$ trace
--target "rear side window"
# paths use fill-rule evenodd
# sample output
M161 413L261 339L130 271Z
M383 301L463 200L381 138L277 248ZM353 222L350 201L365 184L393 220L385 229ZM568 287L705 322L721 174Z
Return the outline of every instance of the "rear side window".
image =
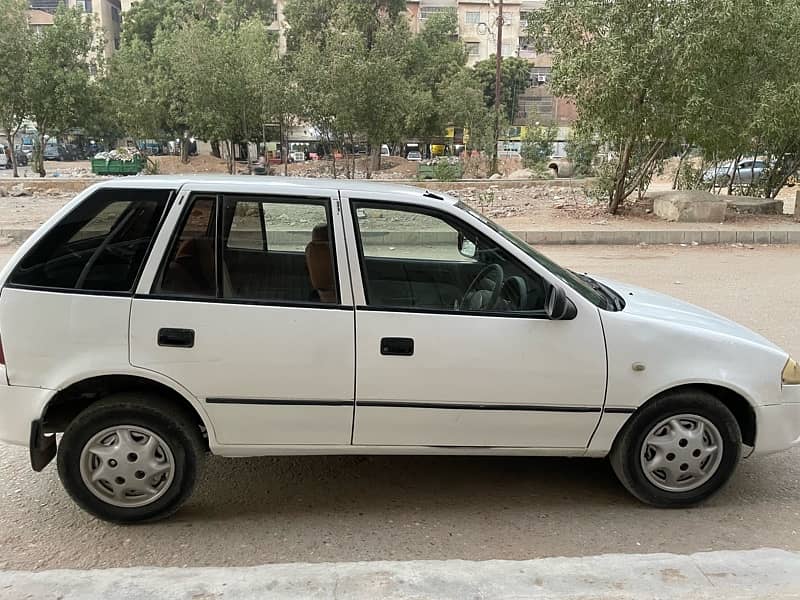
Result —
M124 190L104 189L96 192L82 202L51 229L23 258L10 276L9 283L48 289L122 292L131 292L157 230L161 218L168 206L171 190L128 189Z

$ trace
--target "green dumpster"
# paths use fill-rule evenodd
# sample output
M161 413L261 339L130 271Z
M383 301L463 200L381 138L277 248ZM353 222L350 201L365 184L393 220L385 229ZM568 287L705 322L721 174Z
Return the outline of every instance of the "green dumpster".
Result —
M106 159L98 158L92 159L91 164L92 173L99 175L128 175L137 174L142 171L145 162L139 157L135 157L129 161L125 161L118 159Z

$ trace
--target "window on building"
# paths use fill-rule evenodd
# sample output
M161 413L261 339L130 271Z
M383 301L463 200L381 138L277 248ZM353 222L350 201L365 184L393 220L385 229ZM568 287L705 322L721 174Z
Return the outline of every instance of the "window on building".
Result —
M120 10L113 6L112 5L111 10L112 21L116 23L120 23L121 19Z
M544 85L549 82L550 78L551 69L548 67L533 67L530 72L529 82L531 86L540 86Z
M514 45L512 44L505 44L505 42L502 46L502 55L503 57L507 57L514 56L515 54Z
M479 56L480 52L480 42L467 42L465 44L468 56Z
M85 12L88 13L92 13L93 11L93 0L83 0L83 7ZM112 10L112 14L113 16L113 12Z
M420 20L424 20L428 18L437 13L455 13L455 7L428 6L424 6L420 8L419 16Z
M477 25L480 21L480 11L467 11L465 14L465 23L470 24Z

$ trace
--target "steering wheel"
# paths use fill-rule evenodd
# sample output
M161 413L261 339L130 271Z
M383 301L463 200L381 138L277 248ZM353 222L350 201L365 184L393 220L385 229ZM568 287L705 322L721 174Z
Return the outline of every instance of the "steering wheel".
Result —
M503 286L504 272L500 264L492 263L483 268L473 280L465 292L459 304L460 309L477 311L493 309L497 303ZM491 289L482 289L478 287L486 280L494 284Z

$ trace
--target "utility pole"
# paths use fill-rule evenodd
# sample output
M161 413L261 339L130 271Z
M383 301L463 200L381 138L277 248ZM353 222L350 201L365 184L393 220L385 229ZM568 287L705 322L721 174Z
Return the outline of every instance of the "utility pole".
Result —
M503 17L503 0L499 0L498 9L498 15L496 23L497 33L496 62L495 87L495 100L494 139L491 170L493 174L498 172L498 152L501 94L502 47Z

